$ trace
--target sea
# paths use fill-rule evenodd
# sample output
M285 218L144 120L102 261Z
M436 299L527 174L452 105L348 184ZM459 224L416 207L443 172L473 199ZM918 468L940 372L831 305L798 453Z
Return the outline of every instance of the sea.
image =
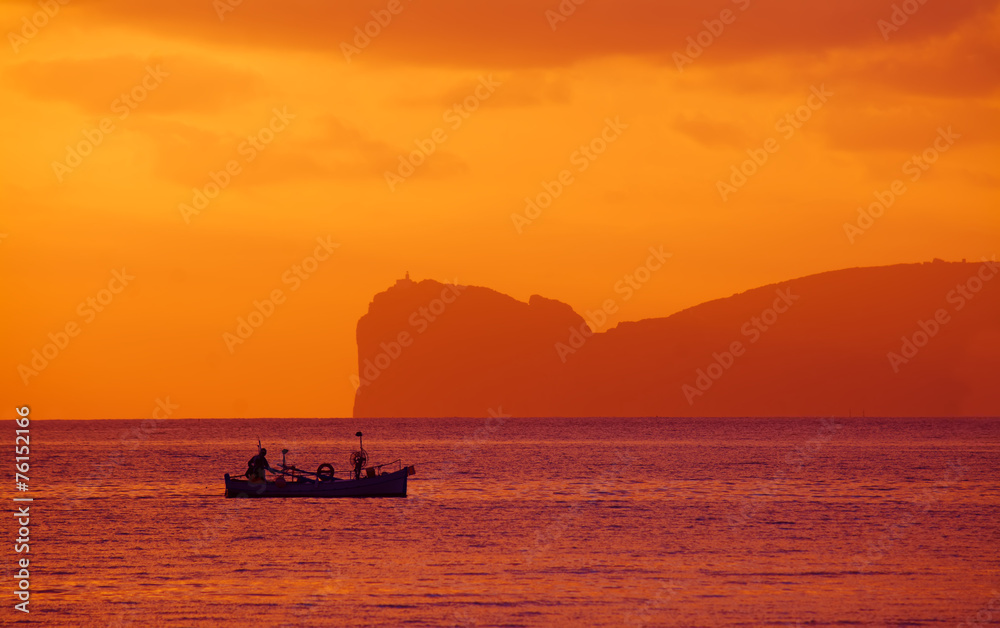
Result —
M1000 418L510 418L497 411L488 417L444 419L294 419L31 421L29 491L4 490L6 498L30 496L30 553L14 554L15 517L5 514L4 590L0 624L59 626L788 626L1000 626ZM241 474L261 442L272 466L282 461L310 471L327 461L343 474L361 431L371 461L415 465L405 499L226 499L223 474ZM30 558L30 613L15 612L14 562Z

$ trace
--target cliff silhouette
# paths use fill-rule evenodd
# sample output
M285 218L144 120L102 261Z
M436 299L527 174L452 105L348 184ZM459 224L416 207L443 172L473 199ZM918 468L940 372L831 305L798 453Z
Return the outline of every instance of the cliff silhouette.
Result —
M354 407L354 417L426 417L485 416L492 410L514 416L840 416L852 413L873 416L1000 416L1000 276L1000 265L994 262L953 263L935 262L839 270L789 280L697 305L667 317L620 323L611 329L592 332L583 317L566 304L535 295L526 304L488 288L403 279L375 297L358 324L359 384ZM597 327L601 316L587 313Z

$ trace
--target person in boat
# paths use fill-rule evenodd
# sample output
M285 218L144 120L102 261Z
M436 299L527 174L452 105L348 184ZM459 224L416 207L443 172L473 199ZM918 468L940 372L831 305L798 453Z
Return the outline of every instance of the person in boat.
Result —
M248 462L248 469L245 476L250 480L265 480L265 470L269 470L273 473L277 472L271 467L266 459L267 448L261 448L258 454L251 458Z

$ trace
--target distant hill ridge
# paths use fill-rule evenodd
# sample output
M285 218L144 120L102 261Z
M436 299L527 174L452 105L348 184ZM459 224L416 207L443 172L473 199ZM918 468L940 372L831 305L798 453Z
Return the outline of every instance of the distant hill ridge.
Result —
M839 270L789 280L694 306L667 317L621 323L596 334L568 304L534 295L525 303L488 288L403 279L375 297L357 327L359 358L355 417L424 417L487 416L490 411L516 416L842 416L851 412L871 416L1000 416L1000 264L935 262Z

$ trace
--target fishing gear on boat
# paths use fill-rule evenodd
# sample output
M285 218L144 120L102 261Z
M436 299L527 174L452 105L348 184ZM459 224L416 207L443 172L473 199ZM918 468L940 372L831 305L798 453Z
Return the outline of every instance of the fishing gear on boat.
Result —
M350 462L354 469L355 480L360 478L361 470L368 462L368 455L363 446L362 431L357 431L356 435L359 439L359 450L352 453L350 458Z

